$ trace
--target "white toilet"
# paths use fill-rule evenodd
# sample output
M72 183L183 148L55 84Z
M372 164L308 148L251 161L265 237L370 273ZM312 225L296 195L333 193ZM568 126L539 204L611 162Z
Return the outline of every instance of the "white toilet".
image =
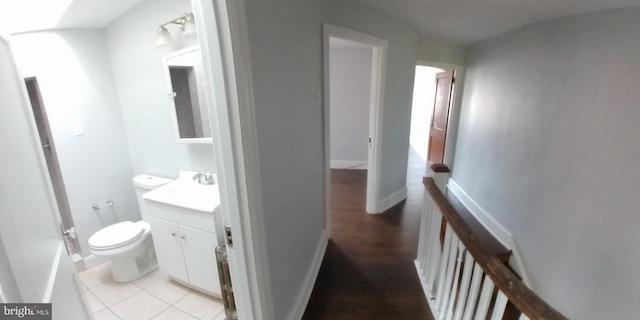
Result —
M134 177L133 181L136 191L137 198L143 220L137 222L125 221L111 225L100 230L90 237L88 241L90 250L93 255L108 257L111 261L113 280L117 282L128 282L139 278L157 268L157 260L152 240L150 226L147 221L147 214L143 194L174 180L142 174Z

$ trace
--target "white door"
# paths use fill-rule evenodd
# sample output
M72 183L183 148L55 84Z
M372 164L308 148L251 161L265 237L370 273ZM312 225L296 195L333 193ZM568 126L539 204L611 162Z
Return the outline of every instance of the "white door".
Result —
M25 87L18 75L7 41L0 35L0 95L3 99L0 103L0 172L0 251L0 302L21 303L52 303L53 319L90 319L78 279L69 255L66 251L62 236L59 230L60 217L56 207L55 199L34 123L33 114L27 102Z

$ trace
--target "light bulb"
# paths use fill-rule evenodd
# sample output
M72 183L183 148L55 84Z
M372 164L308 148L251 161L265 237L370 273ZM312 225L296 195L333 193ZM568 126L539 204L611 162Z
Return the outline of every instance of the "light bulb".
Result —
M169 32L164 26L160 26L157 31L157 33L156 37L157 37L155 45L157 47L162 47L166 46L171 45L173 44L173 40Z

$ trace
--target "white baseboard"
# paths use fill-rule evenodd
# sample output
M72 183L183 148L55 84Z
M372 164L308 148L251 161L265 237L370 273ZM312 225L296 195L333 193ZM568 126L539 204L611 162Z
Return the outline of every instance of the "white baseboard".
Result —
M364 169L364 170L368 169L368 165L367 161L356 161L336 160L331 160L330 163L330 168L333 169Z
M302 319L310 298L321 267L328 243L328 232L326 229L322 235L321 240L316 250L312 265L301 291L296 300L295 306L297 306L292 312L288 318L290 320L295 320Z
M522 277L524 283L529 286L530 282L517 246L512 234L469 196L453 179L448 179L447 189L452 192L460 201L483 226L506 247L512 251L512 257L509 263L512 268Z
M376 214L382 213L407 198L407 188L405 187L380 200L376 205L373 213Z

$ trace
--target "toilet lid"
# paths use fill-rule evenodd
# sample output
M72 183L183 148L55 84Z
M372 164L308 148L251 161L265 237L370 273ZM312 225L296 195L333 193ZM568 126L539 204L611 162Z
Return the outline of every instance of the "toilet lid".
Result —
M107 227L102 229L90 237L88 241L89 245L93 248L100 249L107 249L126 245L138 239L144 232L144 228L140 225L127 220Z

